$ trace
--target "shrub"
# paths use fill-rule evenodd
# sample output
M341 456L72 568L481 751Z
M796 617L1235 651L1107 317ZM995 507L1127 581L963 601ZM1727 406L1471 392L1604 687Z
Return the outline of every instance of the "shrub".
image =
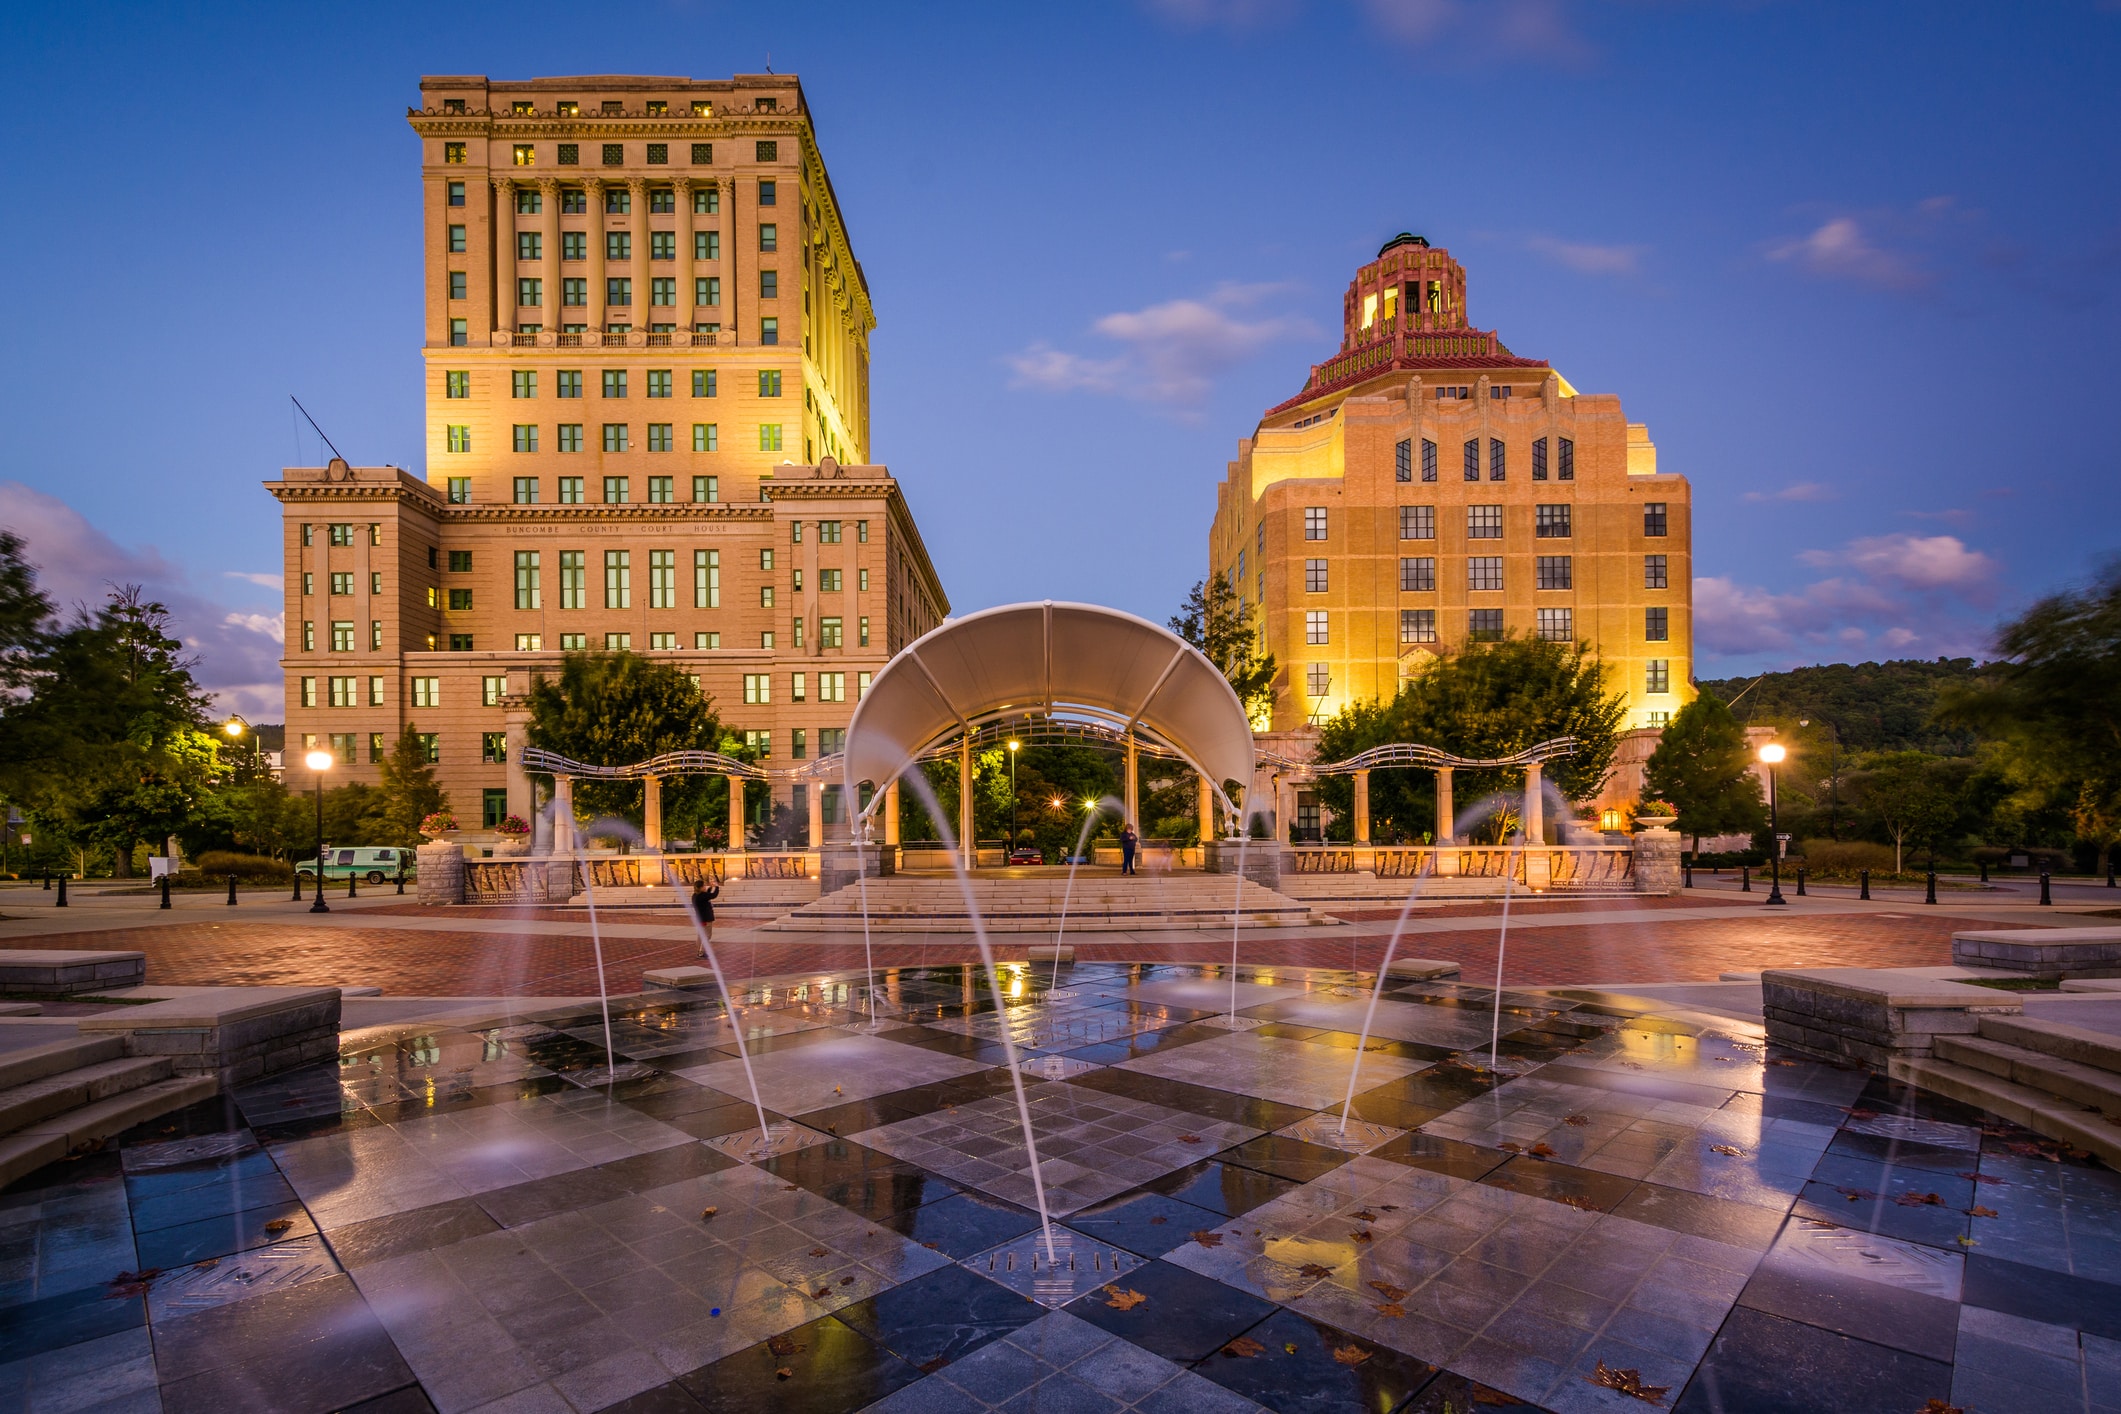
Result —
M430 835L458 829L458 823L453 814L446 810L432 812L421 820L419 828L421 833Z
M292 867L288 862L258 855L228 851L208 851L187 862L187 866L172 878L173 887L188 890L225 890L229 876L234 875L241 885L290 887L293 879Z
M1866 868L1875 875L1891 874L1894 868L1894 851L1890 846L1868 841L1836 841L1812 838L1801 843L1802 862L1812 875L1853 877Z

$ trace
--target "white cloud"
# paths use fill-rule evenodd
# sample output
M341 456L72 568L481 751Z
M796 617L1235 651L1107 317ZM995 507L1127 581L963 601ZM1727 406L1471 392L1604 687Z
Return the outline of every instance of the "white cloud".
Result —
M1927 289L1933 277L1921 267L1912 256L1878 246L1853 216L1837 216L1822 223L1809 234L1769 248L1768 259L1790 263L1821 277L1846 279L1900 292Z
M1819 502L1839 499L1839 491L1822 483L1812 482L1802 482L1774 491L1751 491L1743 494L1742 499L1747 502L1759 503L1770 502Z
M1287 317L1243 318L1238 312L1280 289L1269 285L1223 285L1205 299L1176 299L1140 309L1106 314L1092 323L1094 332L1122 347L1114 357L1094 357L1056 348L1042 341L1004 359L1014 371L1012 386L1054 392L1083 391L1121 396L1187 410L1195 409L1211 393L1213 376L1247 359L1277 339L1311 331L1307 321Z
M1854 540L1838 551L1807 551L1798 557L1805 563L1821 567L1838 564L1853 566L1867 574L1917 589L1986 590L1998 569L1992 558L1968 547L1954 535L1924 536L1897 533Z
M1597 275L1631 275L1638 272L1641 259L1649 247L1638 245L1607 245L1569 241L1547 236L1534 236L1525 241L1526 248L1578 273Z
M1371 30L1389 41L1416 48L1451 40L1479 52L1579 63L1592 51L1571 20L1575 0L1354 0L1352 7L1366 19ZM1292 23L1303 17L1304 0L1144 0L1145 7L1169 24L1188 31L1213 29L1243 35Z
M284 708L279 666L284 630L281 612L267 614L234 609L192 589L187 573L152 547L125 547L117 544L66 503L22 484L0 481L0 525L20 535L44 589L64 615L100 604L114 585L139 584L149 598L162 602L173 612L173 631L198 660L194 674L223 710L237 710L261 720L278 720ZM236 573L227 576L279 590L279 577Z
M223 571L224 577L241 580L270 590L279 591L283 586L283 577L277 574L258 572Z

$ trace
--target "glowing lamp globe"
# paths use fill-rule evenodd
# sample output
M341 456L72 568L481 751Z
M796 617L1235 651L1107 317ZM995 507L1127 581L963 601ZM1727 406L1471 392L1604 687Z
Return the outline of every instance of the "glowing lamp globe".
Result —
M243 725L239 720L231 719L224 723L223 730L231 738L240 736L243 730Z
M1785 748L1779 744L1770 743L1761 747L1759 751L1759 760L1771 766L1781 763L1785 758L1786 754Z
M328 770L334 763L334 757L329 751L317 750L305 754L305 763L312 772L322 772Z

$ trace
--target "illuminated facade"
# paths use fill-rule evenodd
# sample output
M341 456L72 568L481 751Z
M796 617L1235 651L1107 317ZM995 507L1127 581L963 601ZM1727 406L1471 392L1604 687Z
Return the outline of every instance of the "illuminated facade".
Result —
M1270 728L1296 732L1360 700L1387 699L1436 652L1504 632L1589 642L1628 697L1628 728L1660 726L1692 695L1690 493L1686 478L1660 472L1645 426L1626 422L1616 395L1580 394L1542 360L1519 357L1468 322L1464 268L1418 236L1399 235L1357 274L1346 295L1341 353L1314 368L1303 392L1269 410L1226 471L1210 536L1210 563L1260 615L1266 646L1281 664Z
M861 690L895 649L941 621L949 606L896 479L869 464L868 338L875 321L796 78L769 74L716 81L619 77L493 82L477 77L427 77L410 122L420 141L425 203L427 477L387 467L290 469L267 487L283 505L289 747L328 746L343 762L335 780L375 780L377 760L408 723L425 733L458 817L469 826L533 808L517 759L526 686L571 650L625 648L676 663L697 678L725 724L784 764L835 750Z

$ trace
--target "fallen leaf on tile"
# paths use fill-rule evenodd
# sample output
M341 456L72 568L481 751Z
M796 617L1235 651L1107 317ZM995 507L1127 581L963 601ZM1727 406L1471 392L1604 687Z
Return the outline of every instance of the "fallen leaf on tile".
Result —
M1945 1206L1941 1196L1935 1193L1919 1193L1907 1192L1896 1196L1893 1201L1900 1206Z
M1661 1405L1669 1388L1643 1384L1638 1369L1609 1367L1601 1360L1597 1361L1594 1374L1586 1378L1595 1385L1613 1389L1649 1403Z
M1959 1235L1956 1240L1960 1246L1970 1248L1979 1245L1978 1239L1973 1238L1965 1235Z
M1522 1147L1514 1141L1504 1141L1495 1146L1501 1151L1513 1153L1523 1152Z
M1147 1297L1139 1292L1120 1288L1115 1285L1107 1285L1102 1288L1108 1298L1105 1304L1110 1308L1125 1311L1131 1310L1147 1301Z
M1400 1210L1399 1205L1391 1204L1376 1205L1383 1211L1388 1212L1394 1212Z
M1602 1212L1595 1202L1582 1196L1573 1194L1560 1197L1557 1201L1565 1205L1581 1211L1592 1212Z
M1990 1183L2008 1186L2008 1181L1999 1175L1989 1174L1968 1171L1958 1173L1954 1176L1976 1183Z
M1856 1188L1836 1188L1848 1201L1853 1202L1875 1199L1878 1195L1872 1191Z
M794 1373L791 1367L783 1366L777 1369L775 1373L778 1379L785 1380L792 1378Z
M1356 1220L1368 1223L1373 1223L1378 1220L1377 1215L1367 1209L1362 1209L1350 1215Z
M1251 1358L1263 1353L1265 1347L1260 1343L1246 1336L1239 1336L1226 1344L1222 1349L1226 1355L1239 1358Z
M820 1246L812 1248L809 1255L816 1257L822 1257L828 1255L828 1250L824 1247Z
M1395 1302L1382 1304L1376 1308L1379 1315L1391 1318L1402 1318L1406 1314L1403 1306Z
M1222 1233L1202 1230L1190 1234L1191 1240L1205 1248L1215 1248L1222 1245L1223 1239Z
M717 1215L718 1211L717 1207L710 1206L702 1210L701 1217L703 1221L711 1219Z
M804 1345L784 1334L771 1337L768 1341L769 1352L779 1358L785 1358L803 1349Z
M1583 1127L1589 1124L1589 1116L1580 1114L1572 1114L1565 1118L1564 1123L1572 1127Z
M1532 1157L1544 1159L1556 1156L1557 1151L1543 1141L1534 1144L1527 1152Z
M146 1294L162 1272L160 1268L147 1268L137 1272L122 1271L112 1280L110 1293L113 1299Z
M193 1270L203 1271L212 1270L218 1266L221 1259L217 1258L209 1258L193 1264Z
M811 1293L812 1299L822 1299L830 1294L830 1287L821 1287Z
M1850 1107L1845 1111L1851 1119L1860 1120L1869 1120L1877 1117L1879 1112L1861 1107Z
M1196 1144L1203 1142L1199 1136L1191 1135L1181 1135L1177 1137L1181 1143Z
M1966 1414L1965 1409L1948 1403L1944 1398L1932 1397L1915 1414Z
M1339 1363L1351 1366L1359 1365L1371 1358L1373 1352L1354 1345L1333 1348L1333 1358Z
M1743 1157L1743 1152L1738 1146L1719 1144L1710 1146L1712 1152L1731 1157Z
M1997 1211L1982 1205L1978 1205L1966 1210L1971 1217L1994 1218L2000 1215Z
M294 1225L291 1219L282 1218L270 1221L264 1224L263 1230L270 1234L277 1234L286 1232Z
M789 1191L787 1192L799 1191L799 1185L791 1183L784 1186L782 1191Z
M1305 1263L1299 1269L1299 1275L1312 1279L1322 1279L1331 1275L1332 1268L1318 1263Z
M1350 1233L1350 1239L1355 1242L1366 1244L1373 1242L1373 1234L1367 1230L1357 1230Z
M1387 1301L1394 1302L1402 1300L1408 1293L1407 1289L1382 1280L1374 1280L1368 1283L1369 1287L1384 1296Z
M851 1275L840 1279L839 1285L844 1286L852 1284L855 1279Z
M1794 1060L1777 1058L1769 1060L1768 1064L1780 1067L1795 1067L1798 1063Z
M932 1241L926 1241L919 1244L924 1248L931 1250L940 1250L939 1243Z
M1283 1348L1285 1353L1292 1354L1298 1353L1298 1346L1293 1342L1285 1342Z
M1150 1225L1162 1225L1168 1222L1168 1217L1164 1215L1158 1215L1150 1218L1149 1221Z

